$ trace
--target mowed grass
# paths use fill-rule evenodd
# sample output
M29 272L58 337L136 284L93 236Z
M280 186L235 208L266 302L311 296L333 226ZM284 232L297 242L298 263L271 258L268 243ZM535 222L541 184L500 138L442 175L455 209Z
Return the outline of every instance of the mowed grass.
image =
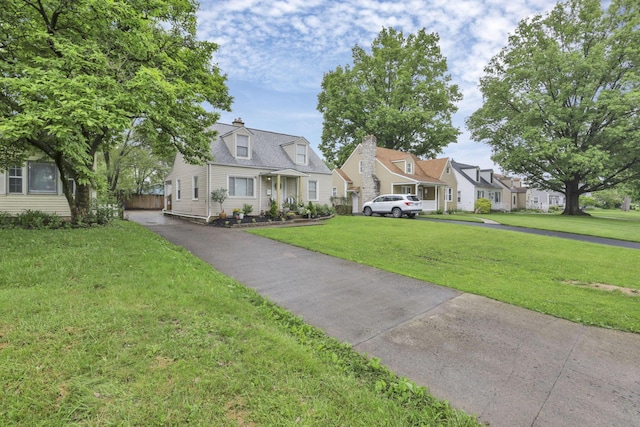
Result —
M568 216L556 214L508 213L493 213L486 215L473 215L473 217L481 217L496 221L501 224L515 226L549 230L595 236L629 241L640 242L640 211L623 212L619 210L609 210L595 209L588 211L591 216Z
M0 424L4 426L128 425L145 426L168 425L239 426L334 426L477 425L472 418L429 396L424 389L394 375L376 361L357 354L347 345L335 341L189 254L133 223L120 222L111 227L71 230L0 230Z
M451 223L375 217L334 217L323 226L251 230L257 234L331 255L411 277L483 296L577 322L640 333L640 251L509 231L496 230ZM594 285L609 285L632 290L633 296L619 291L606 291Z

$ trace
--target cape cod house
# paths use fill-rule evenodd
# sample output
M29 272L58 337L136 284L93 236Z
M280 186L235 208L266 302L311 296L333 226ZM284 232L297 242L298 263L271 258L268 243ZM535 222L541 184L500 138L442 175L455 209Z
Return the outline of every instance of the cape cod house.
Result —
M227 190L227 198L221 209L230 214L234 208L242 209L245 204L252 204L253 214L269 211L271 200L276 201L279 211L285 202L329 204L331 193L331 172L304 137L248 128L240 118L229 124L216 123L212 128L218 132L217 138L211 142L211 153L214 160L201 165L188 164L178 152L173 167L165 182L165 214L209 220L220 214L220 204L211 200L211 191L223 188Z
M458 182L457 201L457 205L458 209L471 212L475 210L475 201L481 198L485 198L491 201L492 206L491 210L505 210L505 205L503 197L503 186L495 181L493 170L489 169L482 169L477 166L459 163L452 160L451 163Z
M376 140L374 136L367 136L353 151L341 168L336 168L332 173L332 196L337 197L345 197L351 200L353 213L361 212L363 203L371 200L380 194L395 193L416 195L422 200L423 211L452 210L456 209L456 203L453 197L457 190L457 183L448 159L422 160L413 154L376 146Z

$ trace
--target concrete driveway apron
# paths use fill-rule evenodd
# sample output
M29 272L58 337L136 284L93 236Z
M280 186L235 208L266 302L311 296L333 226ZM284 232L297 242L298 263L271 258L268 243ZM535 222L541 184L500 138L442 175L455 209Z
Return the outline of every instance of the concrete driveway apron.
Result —
M216 228L164 217L158 212L128 212L129 219L137 222L176 244L182 246L220 271L230 276L339 340L348 342L358 351L378 358L397 374L429 388L432 394L448 401L492 426L640 426L640 335L580 325L492 300L427 283L251 235L241 230Z

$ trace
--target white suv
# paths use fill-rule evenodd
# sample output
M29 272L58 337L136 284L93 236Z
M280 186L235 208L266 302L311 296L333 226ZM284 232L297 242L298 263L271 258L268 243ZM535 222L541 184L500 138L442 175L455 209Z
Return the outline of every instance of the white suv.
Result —
M370 216L374 213L383 215L392 214L395 218L399 218L405 214L410 218L414 218L416 214L422 211L422 202L415 195L405 194L390 194L378 196L371 201L364 203L363 208L363 215Z

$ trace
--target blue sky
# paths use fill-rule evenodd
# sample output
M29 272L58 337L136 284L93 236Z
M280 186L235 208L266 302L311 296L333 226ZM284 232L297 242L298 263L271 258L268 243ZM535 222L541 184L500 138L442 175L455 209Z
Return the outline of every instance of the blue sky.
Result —
M320 0L200 0L201 6L198 15L198 38L216 42L220 48L213 58L228 79L227 84L234 101L231 112L222 112L221 121L227 123L240 116L248 127L295 135L304 136L321 156L317 147L321 140L322 114L315 109L323 75L341 66L352 64L351 49L357 44L368 50L373 40L383 27L392 27L408 35L422 29L439 34L441 51L447 60L452 82L458 85L464 96L452 121L462 132L457 143L449 145L441 156L451 157L457 161L499 170L490 159L491 152L489 146L471 141L463 121L483 103L477 86L487 62L506 45L508 36L523 18L549 11L556 3L552 0L353 0L340 1Z

